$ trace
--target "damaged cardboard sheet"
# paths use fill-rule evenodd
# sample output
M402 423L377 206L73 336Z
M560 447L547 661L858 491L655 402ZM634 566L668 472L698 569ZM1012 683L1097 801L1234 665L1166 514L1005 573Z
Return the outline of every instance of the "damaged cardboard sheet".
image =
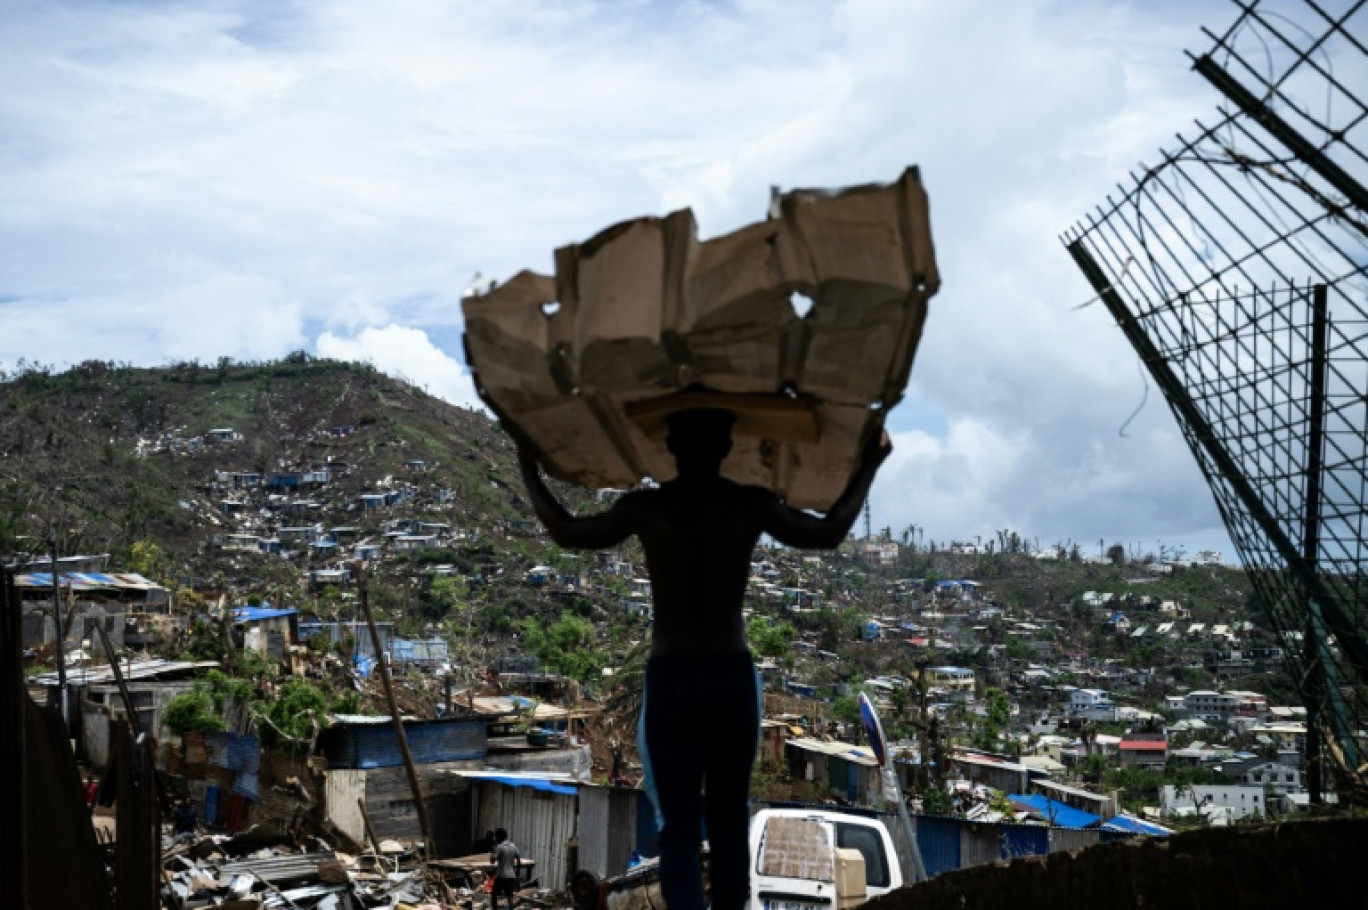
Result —
M769 487L796 508L829 509L855 470L861 447L903 395L930 299L940 285L930 233L928 202L915 167L893 183L834 191L796 190L775 198L769 220L699 243L692 211L622 222L584 243L557 249L555 277L524 271L500 287L464 301L467 356L483 399L510 428L535 448L550 475L595 489L630 487L646 476L662 482L674 477L674 463L664 444L666 414L687 407L723 407L738 413L734 447L722 470L732 481Z

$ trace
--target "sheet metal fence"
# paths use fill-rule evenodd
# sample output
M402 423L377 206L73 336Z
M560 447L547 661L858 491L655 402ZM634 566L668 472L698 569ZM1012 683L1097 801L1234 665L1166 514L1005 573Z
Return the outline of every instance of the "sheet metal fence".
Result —
M578 796L552 793L527 787L511 787L492 781L478 782L478 813L477 830L482 831L503 827L507 829L521 856L536 861L535 874L541 887L556 891L563 890L568 884L567 866L570 840L577 834L576 816Z

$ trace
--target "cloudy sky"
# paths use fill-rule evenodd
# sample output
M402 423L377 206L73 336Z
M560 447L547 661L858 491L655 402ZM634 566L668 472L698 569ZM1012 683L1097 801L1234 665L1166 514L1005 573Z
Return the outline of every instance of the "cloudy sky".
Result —
M551 250L625 218L693 206L705 238L764 217L770 186L835 186L889 179L918 163L930 195L943 286L933 305L907 399L889 418L897 447L874 489L874 526L921 527L926 538L972 540L1006 527L1041 540L1214 547L1234 556L1208 492L1157 390L1121 435L1146 390L1136 358L1101 306L1074 309L1092 295L1058 242L1058 234L1217 100L1182 55L1208 46L1198 27L1225 28L1235 7L1215 0L845 0L419 2L88 2L5 0L0 22L0 365L22 358L60 365L96 358L153 365L179 359L272 358L301 347L331 357L367 359L456 403L475 403L460 351L460 296L476 274L503 278L524 267L551 271Z

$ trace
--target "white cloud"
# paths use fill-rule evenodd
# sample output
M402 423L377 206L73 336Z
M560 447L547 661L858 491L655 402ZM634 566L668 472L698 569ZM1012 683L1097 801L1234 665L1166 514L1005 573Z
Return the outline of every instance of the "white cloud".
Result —
M405 380L452 404L486 410L478 398L470 372L466 367L437 348L423 330L397 325L368 327L352 338L342 338L327 331L318 337L315 347L319 355L332 359L368 362L383 372Z
M368 358L462 404L475 401L455 343L461 322L456 299L476 271L502 278L523 267L550 270L552 250L622 219L692 204L707 236L764 216L770 186L834 186L894 178L906 164L919 163L930 192L944 288L933 304L908 403L889 416L900 448L876 489L884 524L936 524L938 538L988 532L1008 522L1041 537L1210 534L1217 514L1156 393L1126 441L1115 433L1141 395L1134 356L1101 307L1070 311L1091 294L1055 238L1153 150L1215 103L1181 52L1204 43L1197 26L1230 21L1229 3L1121 0L917 3L894 0L753 0L678 4L516 0L366 4L328 0L293 6L246 0L195 6L59 1L8 5L0 23L0 281L0 361L72 362L88 356L155 364L172 357L278 357L314 338L319 354Z

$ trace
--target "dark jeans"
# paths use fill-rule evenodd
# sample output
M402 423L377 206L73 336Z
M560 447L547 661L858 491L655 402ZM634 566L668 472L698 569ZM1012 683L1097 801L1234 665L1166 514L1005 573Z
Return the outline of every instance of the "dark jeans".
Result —
M512 910L518 888L519 880L513 877L495 877L492 888L490 907L495 909L498 905L498 900L501 895L506 898L508 907Z
M740 910L749 896L748 798L750 777L758 742L761 711L759 680L748 652L718 655L671 655L652 657L647 664L645 693L638 731L639 745L647 777L647 789L655 805L660 829L660 884L669 910L702 910L705 906L699 858L705 816L710 850L711 907L715 910Z

